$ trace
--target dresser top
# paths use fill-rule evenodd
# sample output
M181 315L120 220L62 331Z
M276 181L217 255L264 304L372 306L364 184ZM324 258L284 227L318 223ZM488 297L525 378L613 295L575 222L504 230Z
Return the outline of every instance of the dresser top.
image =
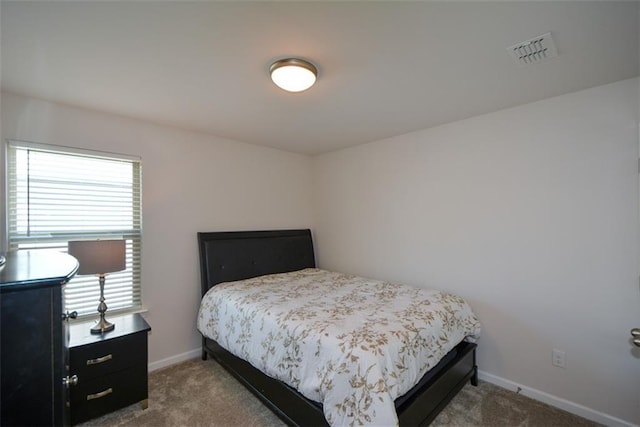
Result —
M20 250L6 253L6 261L0 272L0 289L1 293L51 286L59 286L69 281L75 274L78 268L78 261L73 257L64 253L48 250Z

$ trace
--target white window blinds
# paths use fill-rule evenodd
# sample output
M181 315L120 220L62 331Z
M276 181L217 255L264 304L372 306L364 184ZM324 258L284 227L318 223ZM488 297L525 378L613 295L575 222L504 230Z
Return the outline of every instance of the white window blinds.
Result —
M105 287L105 299L110 311L120 309L141 307L141 239L142 235L141 212L141 167L139 159L125 156L71 149L48 145L9 141L7 154L8 236L9 250L32 249L67 251L67 242L73 240L126 239L126 271L108 274ZM79 315L95 313L99 302L99 288L97 276L77 276L65 286L65 310L77 311Z

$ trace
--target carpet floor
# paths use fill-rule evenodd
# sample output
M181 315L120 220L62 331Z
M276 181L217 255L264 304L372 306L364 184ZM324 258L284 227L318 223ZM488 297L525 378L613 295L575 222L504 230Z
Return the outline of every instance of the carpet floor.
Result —
M283 422L212 359L204 361L198 359L185 362L152 372L149 376L149 407L143 411L139 403L84 423L79 426L158 427L172 427L241 426L245 427L283 426ZM598 426L592 422L488 383L480 381L478 388L467 384L431 424L436 427L447 426L535 427L566 426L577 427Z

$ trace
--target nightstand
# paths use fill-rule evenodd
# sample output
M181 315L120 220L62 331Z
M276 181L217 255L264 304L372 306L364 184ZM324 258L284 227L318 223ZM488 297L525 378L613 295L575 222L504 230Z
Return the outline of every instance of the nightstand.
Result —
M70 326L70 340L69 344L70 358L70 376L77 375L77 382L70 390L70 414L71 424L79 423L140 401L144 410L148 404L148 361L147 336L151 328L139 313L121 316L109 316L109 320L116 325L114 330L103 334L91 334L90 330L94 322L83 322L75 323Z

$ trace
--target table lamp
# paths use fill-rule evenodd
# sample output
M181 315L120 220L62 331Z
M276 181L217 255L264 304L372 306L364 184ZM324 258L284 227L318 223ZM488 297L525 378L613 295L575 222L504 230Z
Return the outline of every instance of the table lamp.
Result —
M108 273L120 271L126 269L126 249L125 240L93 240L89 241L68 241L68 253L76 258L79 263L78 275L96 275L99 277L100 293L100 300L97 311L101 314L98 323L91 329L91 333L98 334L108 332L114 329L115 325L105 319L105 314L107 307L104 297L104 293L105 277Z

